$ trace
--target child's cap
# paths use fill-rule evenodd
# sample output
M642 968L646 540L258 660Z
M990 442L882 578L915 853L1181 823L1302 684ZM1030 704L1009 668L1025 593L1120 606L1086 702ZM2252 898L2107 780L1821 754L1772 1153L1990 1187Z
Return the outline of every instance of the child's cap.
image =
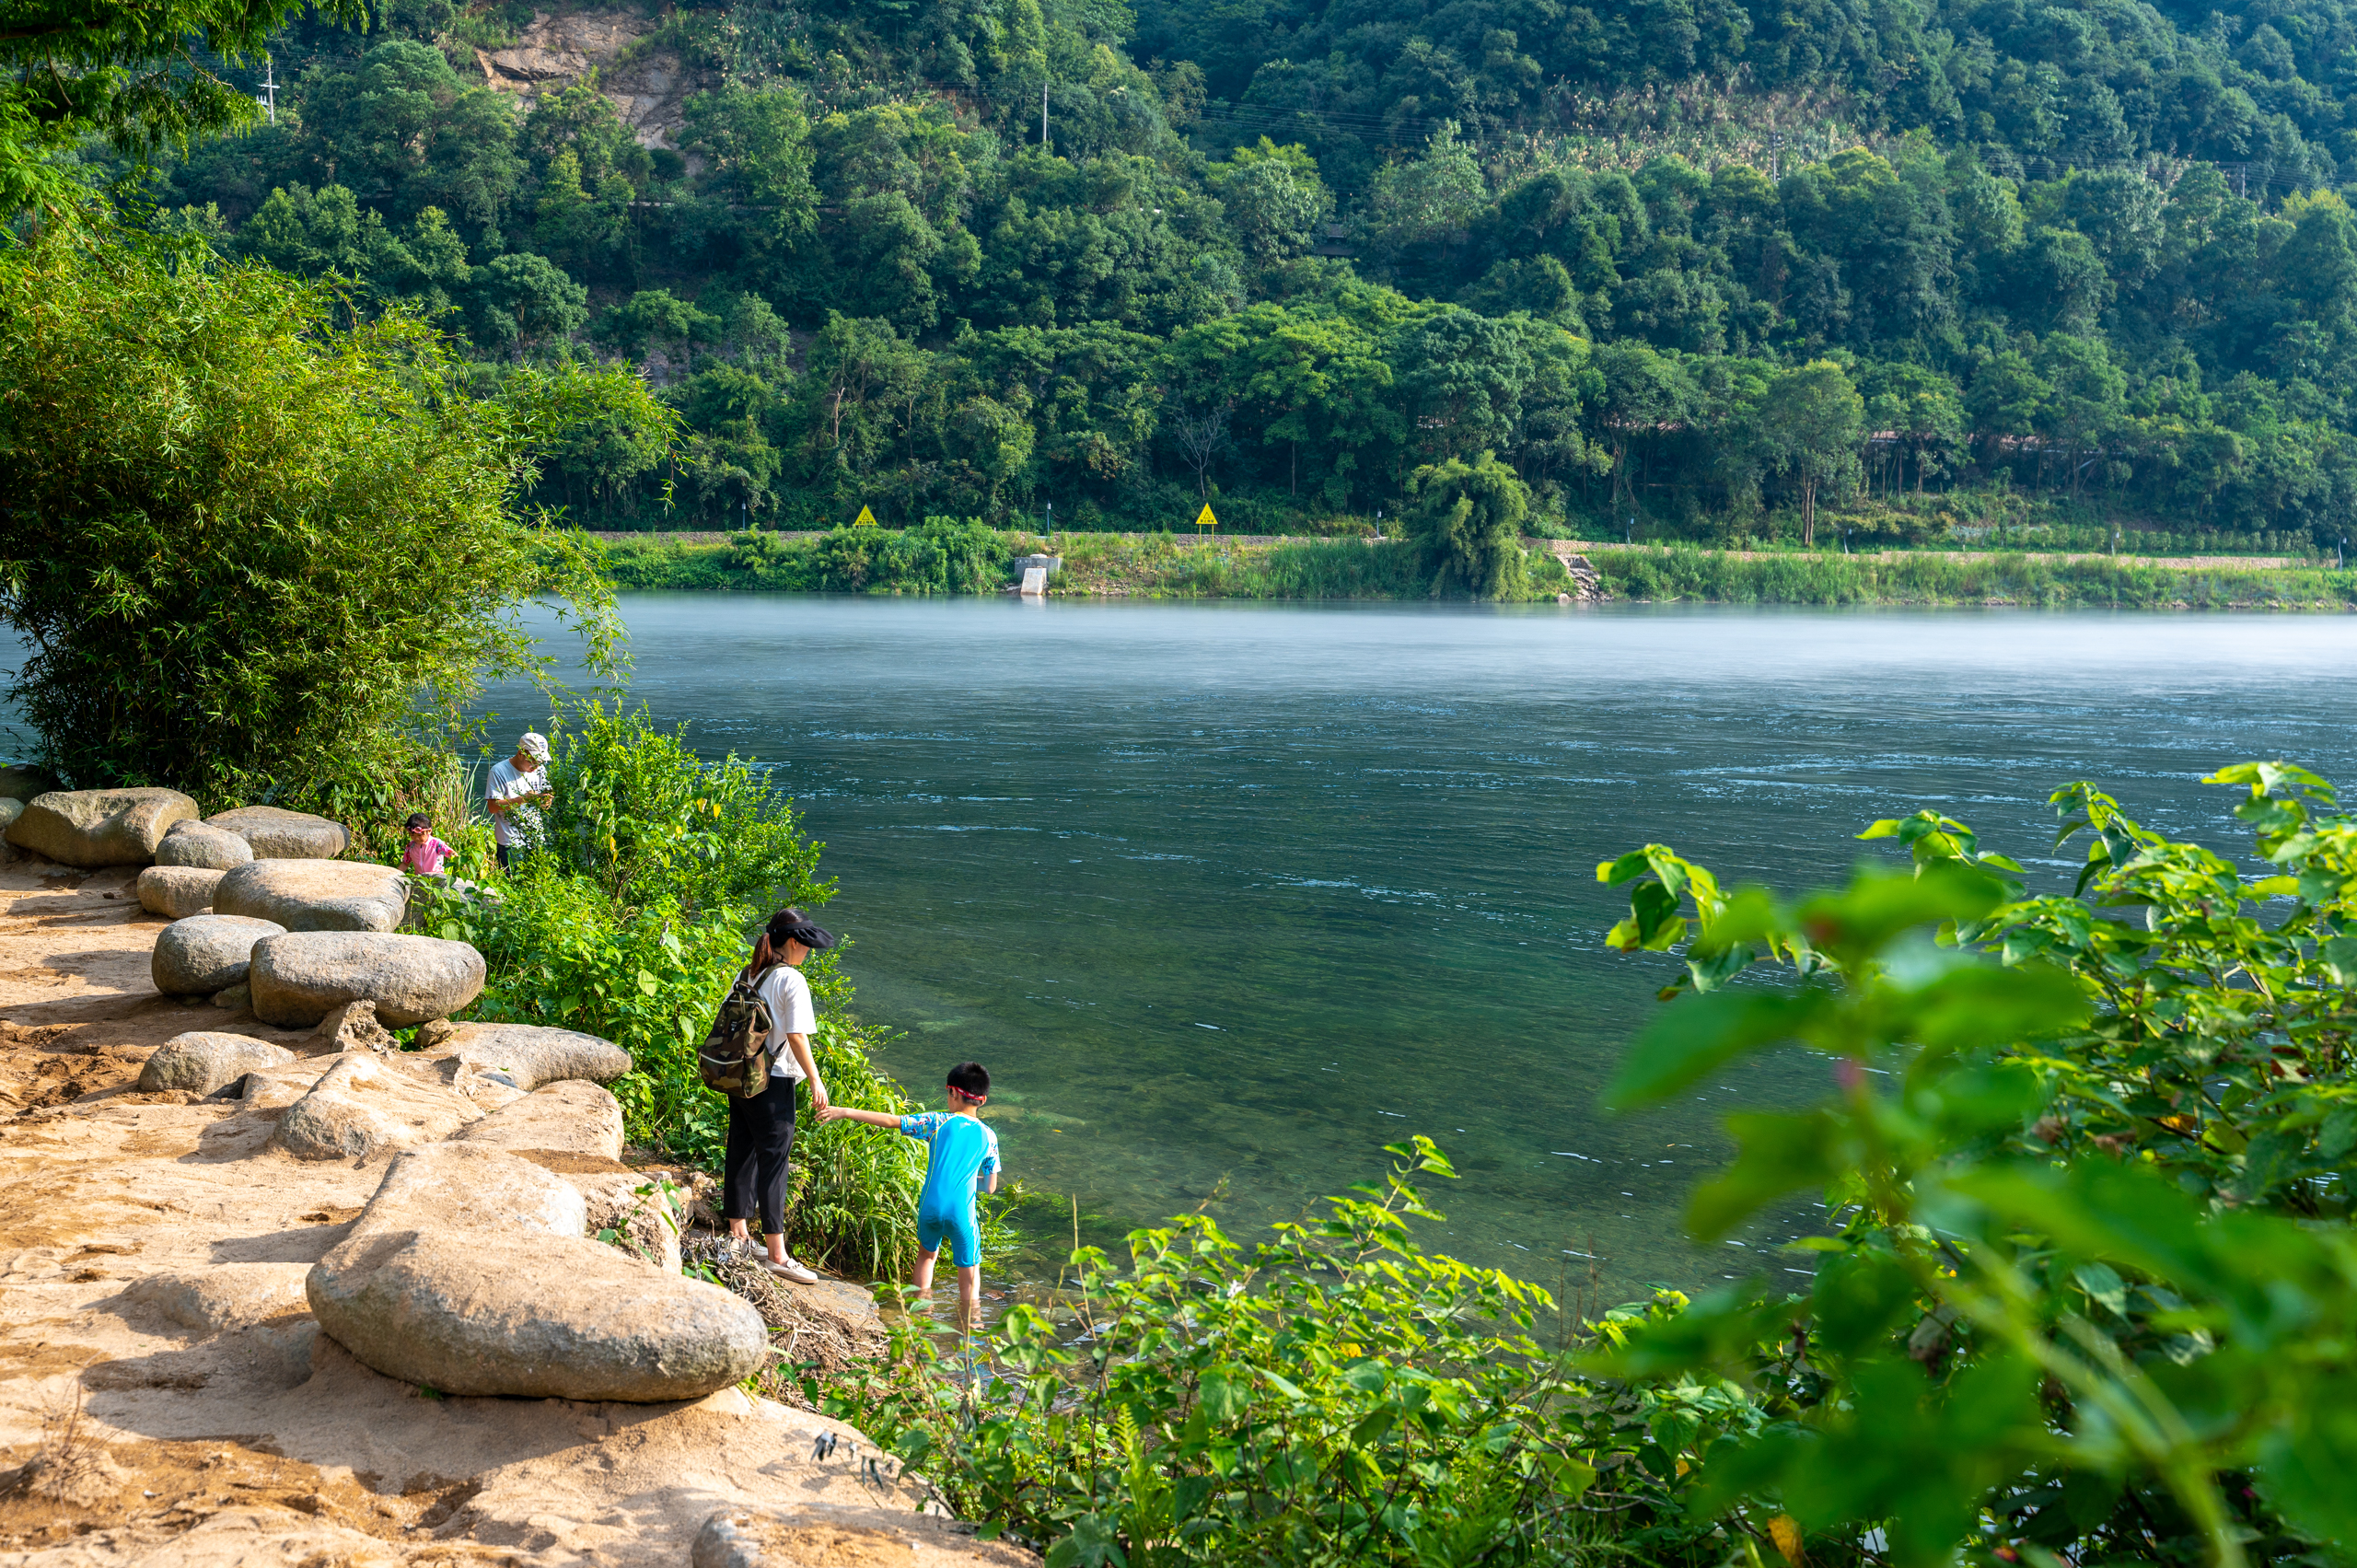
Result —
M412 813L406 820L405 828L413 830L430 827L430 819L424 813Z
M978 1100L988 1094L990 1084L990 1074L980 1063L969 1061L958 1063L951 1068L947 1075L947 1086Z

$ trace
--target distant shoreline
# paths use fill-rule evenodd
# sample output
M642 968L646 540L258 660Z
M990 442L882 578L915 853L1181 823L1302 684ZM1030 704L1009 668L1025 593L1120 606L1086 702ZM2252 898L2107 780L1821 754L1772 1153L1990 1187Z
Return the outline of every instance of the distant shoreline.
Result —
M1997 551L1765 552L1608 541L1526 540L1529 581L1522 600L1553 600L1816 605L1954 605L2314 611L2357 610L2357 572L2306 565L2283 556L2139 556ZM1059 534L1052 548L1063 565L1051 582L1051 597L1104 598L1422 601L1430 598L1430 577L1405 541L1285 536L1213 536L1201 541L1171 534ZM941 591L937 586L884 575L854 582L832 579L822 534L779 533L770 548L748 557L720 535L595 535L610 580L622 590L913 594ZM1005 534L1008 559L1044 548L1039 536Z

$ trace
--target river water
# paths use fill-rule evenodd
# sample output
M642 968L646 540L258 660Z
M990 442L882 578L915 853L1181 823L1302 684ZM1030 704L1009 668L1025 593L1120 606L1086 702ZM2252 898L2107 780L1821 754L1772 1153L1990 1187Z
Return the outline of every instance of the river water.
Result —
M635 696L713 756L732 750L778 767L842 890L823 918L853 941L843 960L864 1016L906 1030L886 1063L928 1099L953 1061L984 1061L1009 1175L1077 1201L1092 1240L1208 1202L1232 1234L1301 1214L1380 1167L1382 1144L1420 1131L1440 1141L1462 1176L1432 1196L1449 1217L1432 1242L1462 1257L1625 1299L1648 1282L1708 1283L1746 1264L1799 1266L1761 1248L1790 1236L1805 1210L1739 1233L1747 1248L1690 1249L1676 1228L1684 1191L1727 1149L1716 1119L1734 1105L1798 1102L1817 1093L1826 1065L1798 1055L1730 1074L1670 1110L1613 1121L1593 1103L1668 970L1664 958L1614 954L1601 941L1622 902L1595 880L1596 862L1649 841L1668 841L1732 878L1808 886L1874 853L1850 838L1872 818L1937 806L2064 888L2078 851L2050 857L2052 787L2091 777L2165 830L2238 846L2227 793L2197 782L2224 761L2277 755L2356 780L2345 697L2357 620L1977 612L1839 612L1132 604L627 595ZM509 720L532 716L528 691L494 693Z

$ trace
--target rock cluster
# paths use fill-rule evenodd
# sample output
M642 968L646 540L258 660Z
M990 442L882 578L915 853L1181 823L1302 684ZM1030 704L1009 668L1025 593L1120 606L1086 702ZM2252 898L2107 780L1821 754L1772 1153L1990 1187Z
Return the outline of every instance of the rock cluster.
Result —
M380 1374L447 1393L648 1402L701 1398L761 1370L770 1359L769 1337L756 1310L721 1288L665 1272L583 1236L587 1217L581 1194L563 1179L504 1150L448 1142L397 1157L349 1237L310 1271L306 1294L323 1331Z
M259 859L226 872L215 891L213 906L217 912L272 920L292 932L335 931L390 933L400 925L407 908L406 878L393 868L364 863L308 859Z
M5 830L8 844L69 867L94 869L113 865L145 865L153 862L163 838L173 824L197 817L196 802L181 793L161 787L83 791L52 791L35 796Z

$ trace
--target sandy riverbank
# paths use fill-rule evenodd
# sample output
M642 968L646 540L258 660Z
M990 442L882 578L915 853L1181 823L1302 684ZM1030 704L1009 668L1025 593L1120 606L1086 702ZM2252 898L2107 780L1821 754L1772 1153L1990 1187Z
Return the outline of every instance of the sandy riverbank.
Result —
M305 1051L306 1036L157 995L148 978L149 951L165 923L140 911L125 871L86 874L22 861L0 870L0 1568L168 1564L180 1568L494 1564L685 1568L688 1563L1018 1563L1037 1560L919 1513L924 1493L848 1427L732 1388L695 1403L652 1405L435 1397L371 1372L319 1332L301 1295L304 1272L343 1237L385 1173L383 1162L305 1162L266 1146L268 1111L134 1087L147 1053L183 1030L228 1028ZM841 1445L823 1461L813 1451L830 1433Z

